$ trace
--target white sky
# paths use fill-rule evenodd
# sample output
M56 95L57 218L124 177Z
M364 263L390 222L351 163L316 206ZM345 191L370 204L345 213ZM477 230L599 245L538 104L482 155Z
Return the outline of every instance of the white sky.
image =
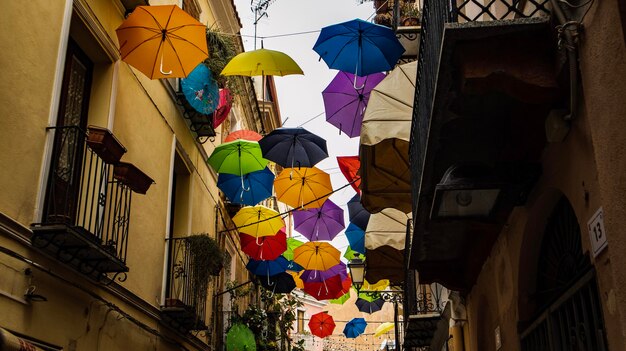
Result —
M321 93L339 71L329 69L312 49L319 33L313 33L262 39L264 48L281 51L293 58L304 71L304 75L293 75L282 77L275 77L280 112L286 127L296 127L324 111L324 107ZM374 13L373 2L358 4L357 0L275 0L267 9L268 17L262 17L257 26L257 37L264 37L314 31L319 31L322 27L351 20L357 18L368 20ZM339 130L325 121L325 114L302 126L306 129L326 139L329 153L329 157L315 166L331 174L331 180L334 190L344 185L348 182L337 167L336 156L344 156L357 155L359 138L349 138L344 134L339 135ZM241 33L246 51L254 50L254 15L251 9L250 0L234 0L243 26ZM346 227L349 223L346 202L356 194L351 186L331 195L331 200L344 209ZM332 243L343 253L348 244L342 231ZM257 48L261 47L260 39L257 39Z

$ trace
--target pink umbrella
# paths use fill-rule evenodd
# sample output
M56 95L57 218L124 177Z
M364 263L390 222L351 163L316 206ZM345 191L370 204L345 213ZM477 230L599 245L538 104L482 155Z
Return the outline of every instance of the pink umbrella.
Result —
M311 241L326 240L330 241L340 232L345 228L344 219L343 215L344 211L330 200L326 200L320 208L316 208L305 210L293 211L294 223L294 229Z

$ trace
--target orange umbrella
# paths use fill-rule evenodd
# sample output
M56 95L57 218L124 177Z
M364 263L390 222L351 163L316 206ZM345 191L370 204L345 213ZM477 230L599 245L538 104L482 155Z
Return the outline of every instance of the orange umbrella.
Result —
M327 242L307 242L294 250L294 262L309 270L317 270L324 271L340 263L340 251ZM339 280L341 286L341 279L340 281Z
M120 46L121 59L134 67L152 79L186 77L197 65L208 57L208 50L206 40L206 26L201 23L175 5L164 5L162 6L138 6L126 20L117 28L116 32Z
M224 142L228 142L237 140L238 139L243 139L245 140L258 142L262 137L261 135L253 131L249 130L239 130L231 133L224 139Z
M286 168L275 178L274 184L276 195L278 200L294 208L302 207L307 209L312 208L320 208L333 191L330 180L329 174L315 167L302 167L300 168Z

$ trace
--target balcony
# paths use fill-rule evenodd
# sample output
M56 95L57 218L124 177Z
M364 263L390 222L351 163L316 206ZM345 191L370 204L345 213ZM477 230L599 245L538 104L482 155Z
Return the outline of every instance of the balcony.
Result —
M374 0L374 7L377 13L374 19L374 23L390 27L394 30L398 39L405 49L404 53L398 63L408 63L417 59L421 29L421 13L419 7L419 3L415 0Z
M549 21L548 0L456 0L425 0L421 25L423 33L420 43L417 80L411 132L411 155L414 233L409 255L409 267L418 270L423 282L441 281L446 287L463 292L470 289L514 206L523 205L529 192L540 175L540 157L546 142L544 123L549 111L566 105L562 92L556 49L557 42ZM464 180L464 195L480 193L491 197L496 203L482 211L450 213L441 203L441 191L452 190L446 182L454 178ZM457 206L469 206L471 197L466 201L457 197ZM486 189L475 188L487 180L491 181Z
M447 290L442 286L436 283L430 284L420 284L416 278L417 274L414 270L409 270L405 282L403 307L404 305L404 320L406 324L403 346L405 350L411 350L417 348L421 348L430 347L437 331L439 325L442 320L442 314L447 303ZM447 333L447 325L445 329Z
M195 134L197 141L201 144L213 139L216 135L213 125L213 116L203 114L195 110L188 102L183 93L179 91L180 92L176 92L176 100L182 111L183 116L187 122L191 132Z
M116 277L121 281L125 280L127 271L126 259L129 229L132 191L137 190L136 184L129 182L128 178L116 173L117 162L125 150L106 129L91 127L89 136L78 127L54 127L57 136L50 173L42 222L33 224L31 228L33 232L32 241L33 245L52 254L59 260L97 281L111 283ZM98 132L104 132L104 141L97 138Z

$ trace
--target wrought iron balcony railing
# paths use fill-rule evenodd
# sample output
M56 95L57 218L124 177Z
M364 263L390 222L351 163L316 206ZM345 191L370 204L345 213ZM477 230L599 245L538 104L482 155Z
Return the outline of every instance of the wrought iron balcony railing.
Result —
M196 135L196 140L200 143L204 143L209 140L213 141L216 134L213 124L213 115L205 115L195 110L189 103L183 93L179 91L176 93L177 103L182 109L183 116L188 122L190 130Z
M194 263L198 261L190 247L190 241L186 237L169 239L169 259L165 305L161 309L165 321L174 327L184 332L192 330L207 330L205 321L208 286L201 281L203 279L197 279L195 272L199 269L206 269L206 267L195 267Z
M113 281L105 278L107 273L115 273L121 281L125 280L128 269L126 262L131 204L131 188L114 175L114 166L106 161L108 156L101 150L93 149L87 141L85 132L77 127L53 127L57 134L57 141L53 155L42 222L33 224L33 245L53 253L60 261L70 264L83 273L97 280Z

